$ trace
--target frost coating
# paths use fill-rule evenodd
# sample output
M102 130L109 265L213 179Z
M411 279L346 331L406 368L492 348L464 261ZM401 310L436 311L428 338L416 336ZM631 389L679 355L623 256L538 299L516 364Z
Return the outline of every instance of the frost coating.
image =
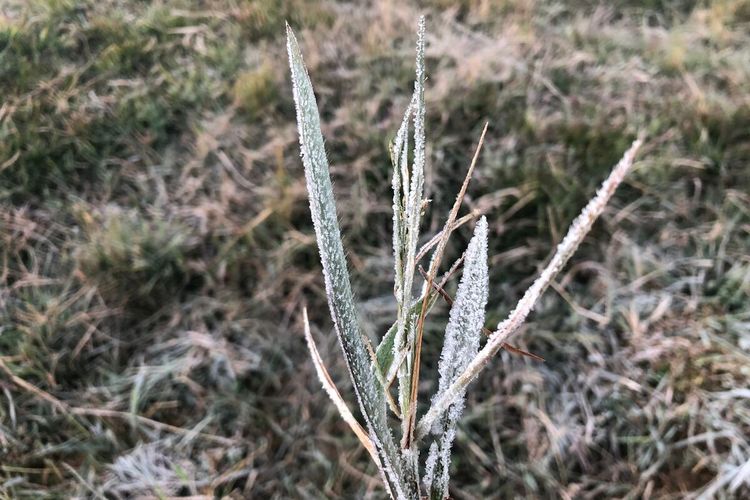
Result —
M423 205L425 154L424 111L424 20L420 18L417 48L417 69L413 95L391 149L393 168L393 241L395 274L394 292L398 305L398 316L374 353L360 332L339 228L331 183L314 93L294 36L287 26L287 41L302 155L312 217L320 253L331 316L366 424L367 432L356 421L330 379L310 335L305 316L305 332L318 377L342 416L374 458L391 497L412 500L423 498L419 478L419 439L428 436L432 438L422 480L430 499L447 499L451 448L455 438L457 423L464 409L466 387L523 322L541 295L579 245L630 168L641 141L636 141L571 227L548 265L480 352L479 341L488 294L487 263L487 221L482 217L465 254L465 269L450 314L440 361L438 389L426 414L415 428L423 320L440 296L452 302L442 288L464 258L459 258L438 284L434 282L449 233L472 216L455 221L486 131L486 125L468 173L443 230L424 246L420 254L416 252ZM416 263L433 245L437 245L418 301L412 295ZM389 427L386 411L386 395L395 415L402 419L402 441L399 449ZM395 406L388 390L396 376L399 381L398 393L401 413ZM413 163L409 162L411 126L413 122Z
M563 240L558 246L553 258L506 319L498 325L498 329L492 335L487 343L460 375L438 400L434 401L428 412L420 421L417 431L417 438L427 435L434 421L451 403L457 397L462 394L466 387L497 352L503 344L523 323L538 299L573 254L589 231L595 221L603 211L617 187L632 167L636 155L642 143L642 139L637 139L626 152L597 192L573 222Z
M482 217L477 224L467 250L463 275L459 285L454 304L451 309L438 368L440 377L437 396L442 395L455 380L463 369L468 365L478 350L481 330L483 326L489 287L488 281L487 248L488 225L486 218Z
M411 498L411 487L403 480L402 465L387 420L384 394L378 389L379 385L370 368L370 359L360 332L342 243L336 214L336 210L315 96L296 41L291 29L287 26L287 48L289 57L301 150L310 205L310 209L320 253L330 312L361 409L367 424L371 439L381 461L384 479L392 496L399 498Z
M432 484L434 480L434 475L439 453L437 443L433 442L430 446L427 459L425 465L425 471L423 479L423 482L428 490L429 491Z
M415 101L414 120L414 157L409 194L406 207L407 217L407 260L405 269L404 304L409 306L412 299L412 289L416 252L419 235L419 228L421 220L421 210L424 182L425 152L425 134L424 121L425 117L424 86L425 71L424 64L425 38L425 24L424 17L420 17L417 46L416 73L414 96Z
M398 326L394 348L394 356L406 346L407 352L406 360L399 372L399 403L402 414L406 415L409 404L409 395L411 388L412 359L409 353L413 352L416 330L415 315L410 312L413 300L412 289L415 270L415 260L420 227L424 178L425 154L425 134L424 121L425 117L424 86L425 71L424 64L425 42L425 20L423 16L419 19L416 64L416 74L413 99L414 117L414 158L410 178L406 176L408 160L407 148L404 148L402 159L402 179L406 195L406 185L409 185L405 203L405 227L404 264L402 274L402 283L398 300L399 309ZM407 432L406 426L403 432Z
M487 247L488 227L486 218L482 217L476 226L474 235L467 248L464 272L458 288L456 299L451 309L440 359L438 366L439 376L438 390L433 399L433 404L446 392L478 352L489 288L487 260ZM455 436L456 427L464 408L465 388L446 410L436 418L430 431L437 436L431 445L425 475L423 482L431 499L441 500L448 496L448 484L451 447Z
M413 100L407 108L391 149L393 169L392 185L393 195L393 247L395 272L394 293L398 300L401 296L403 285L403 240L405 236L404 205L402 186L405 193L408 185L408 126L413 107Z
M419 239L419 229L422 213L422 196L424 187L425 144L424 121L425 112L424 95L424 63L425 21L423 16L418 19L416 77L414 81L414 93L405 114L395 140L392 152L392 159L394 164L393 187L393 232L394 256L396 271L396 281L394 288L398 310L395 335L392 348L392 358L396 359L405 351L405 362L398 367L398 400L402 415L406 413L409 406L409 393L411 389L412 358L409 354L413 352L416 328L415 315L412 311L413 301L412 290L416 260L417 243ZM414 124L414 160L409 172L409 123L412 119Z

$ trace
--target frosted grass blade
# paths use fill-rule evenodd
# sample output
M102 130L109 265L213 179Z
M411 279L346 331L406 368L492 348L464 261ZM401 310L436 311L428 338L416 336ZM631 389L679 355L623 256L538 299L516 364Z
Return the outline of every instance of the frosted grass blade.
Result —
M436 418L445 411L456 398L465 391L466 387L487 364L508 339L523 323L541 295L564 266L588 233L596 220L603 211L618 186L632 167L636 155L642 143L642 139L638 138L629 148L599 189L595 197L591 199L571 225L566 235L558 246L555 254L538 278L527 291L510 314L498 327L481 350L451 386L431 407L419 423L416 434L416 440L428 434Z
M381 463L381 472L391 495L396 498L411 498L412 486L403 480L402 461L387 421L385 398L371 368L371 360L360 332L336 211L334 198L315 95L295 37L287 25L287 45L302 157L310 205L310 209L319 248L330 312L351 378L356 395L374 446Z
M404 285L403 280L404 276L403 257L405 232L404 193L403 188L408 185L408 135L409 123L413 110L413 99L407 108L391 148L391 153L393 168L392 184L393 196L393 245L395 276L394 287L394 293L397 299L401 298Z
M487 245L488 227L486 218L482 217L478 223L467 250L463 275L450 313L443 346L438 366L439 380L438 390L432 401L438 400L448 389L471 361L478 351L484 319L489 287L487 260ZM449 407L437 416L431 430L436 437L430 448L423 482L430 498L434 500L442 500L448 496L448 485L451 447L455 436L457 423L463 411L465 396L465 389L452 402Z
M412 167L409 190L405 206L406 228L405 261L404 265L402 294L399 303L401 313L398 319L399 325L394 348L396 353L406 345L408 352L406 360L399 374L399 402L402 414L406 415L409 405L409 398L411 391L411 378L413 370L411 356L414 351L415 334L416 334L415 316L410 310L412 303L412 288L416 262L416 254L421 218L425 160L425 130L424 126L425 112L424 91L425 69L424 59L425 51L425 20L423 16L419 20L417 44L416 73L414 88L414 162ZM404 421L404 436L408 435L408 422Z

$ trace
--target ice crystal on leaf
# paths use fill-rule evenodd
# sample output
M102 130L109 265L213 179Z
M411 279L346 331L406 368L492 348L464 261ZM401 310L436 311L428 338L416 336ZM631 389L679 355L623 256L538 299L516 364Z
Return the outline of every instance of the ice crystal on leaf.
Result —
M305 312L304 317L305 337L320 381L344 420L374 459L389 495L400 500L420 500L424 491L433 500L448 498L450 455L458 423L464 408L466 388L497 351L507 345L505 341L519 328L541 295L573 254L631 167L642 140L636 140L593 198L574 222L548 265L483 347L479 348L489 290L487 256L488 223L484 216L479 220L463 260L459 258L440 279L436 279L450 233L474 215L456 219L488 127L483 132L470 167L443 229L417 252L423 205L425 154L425 21L420 17L417 41L416 74L413 94L391 148L393 201L393 242L397 317L374 352L360 330L336 213L335 203L315 95L294 34L287 26L287 44L300 144L311 213L320 255L330 312L365 424L360 425L335 387L315 346ZM438 388L427 411L417 426L416 419L421 349L425 317L441 298L452 304L438 368ZM431 248L435 248L419 297L415 300L412 290L419 261ZM464 267L454 302L442 288L462 262ZM420 439L431 438L424 474L420 485L419 466ZM401 423L402 436L399 447L389 424L388 405ZM397 404L390 389L397 378ZM410 135L413 139L413 158L410 166Z
M439 377L438 391L433 399L439 398L449 387L477 354L484 320L489 287L488 279L487 248L488 225L485 217L482 217L476 226L474 235L466 252L464 272L450 314L438 367ZM432 429L435 439L430 448L424 482L430 498L440 500L447 497L451 446L453 442L458 421L463 411L465 396L465 391L456 397L446 411L435 420Z
M331 315L353 384L371 439L382 464L381 471L392 495L398 498L410 498L411 488L404 480L400 456L387 421L385 397L370 367L371 360L360 330L337 218L334 198L315 95L295 37L287 26L287 45L297 117L300 145L310 203L310 209L319 249L324 276L325 285Z

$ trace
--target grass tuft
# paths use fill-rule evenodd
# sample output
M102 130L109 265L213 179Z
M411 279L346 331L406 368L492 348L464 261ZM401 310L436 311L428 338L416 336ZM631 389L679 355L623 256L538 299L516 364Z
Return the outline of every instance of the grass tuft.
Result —
M195 287L200 277L190 270L189 261L193 244L187 238L189 231L173 221L164 220L144 221L132 214L122 213L112 213L104 216L101 224L87 231L84 241L76 251L77 262L83 282L96 287L98 291L112 307L126 307L136 313L149 314L158 310L171 300L179 300L180 293L189 285Z

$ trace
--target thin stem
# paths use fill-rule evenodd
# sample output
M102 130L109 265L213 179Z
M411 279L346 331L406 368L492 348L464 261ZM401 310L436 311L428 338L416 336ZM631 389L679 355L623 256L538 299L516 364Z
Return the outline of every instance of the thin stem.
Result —
M481 150L489 124L486 121L465 178L450 212L430 266L425 290L430 290L441 262L446 245L452 231L452 227L464 198ZM422 343L423 339L424 323L427 310L427 301L424 300L417 325L417 333L411 382L411 392L409 400L409 410L407 416L408 432L403 436L402 447L407 449L411 446L416 418L416 409L420 371Z
M455 399L487 364L509 337L517 331L533 308L536 302L578 247L591 228L594 222L602 212L616 189L631 168L636 154L642 144L642 139L638 138L630 147L597 192L596 196L590 201L571 225L566 236L558 246L555 255L534 283L526 292L506 320L500 323L497 329L489 339L487 343L456 380L432 406L416 428L416 439L420 439L428 433L434 421Z

